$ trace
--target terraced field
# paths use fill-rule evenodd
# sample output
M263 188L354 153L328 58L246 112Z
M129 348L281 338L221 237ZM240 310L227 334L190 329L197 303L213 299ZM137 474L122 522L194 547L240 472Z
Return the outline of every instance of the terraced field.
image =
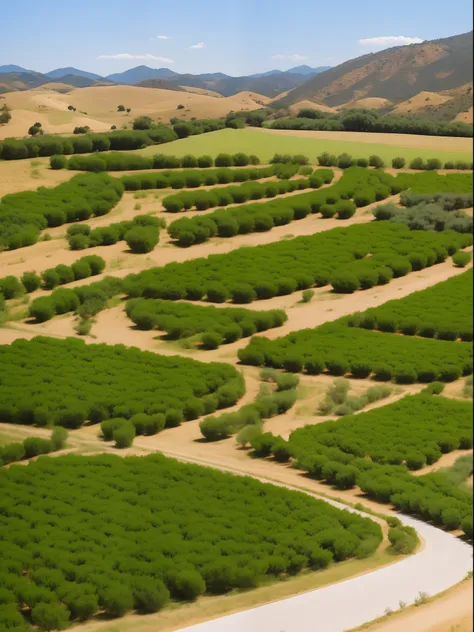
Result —
M0 624L9 629L58 629L73 622L85 631L117 629L103 617L123 617L120 629L180 630L219 616L307 591L317 599L326 599L323 586L339 581L350 596L358 572L377 584L379 570L402 578L404 562L412 564L417 583L398 594L393 586L390 603L414 599L424 586L439 593L465 575L472 536L472 493L447 474L445 458L471 455L472 369L472 218L468 215L472 173L444 175L376 169L356 165L345 169L317 165L315 158L327 146L291 145L275 134L254 130L227 130L173 142L159 147L164 155L197 153L173 169L161 156L145 169L81 174L40 164L52 189L20 191L18 182L4 175L0 211L0 437L4 496L1 502L2 559ZM358 624L383 614L388 602L358 605L350 598L346 621ZM200 166L197 155L222 153L233 146L232 165ZM264 165L250 165L241 150L266 137L270 145L258 144ZM452 549L453 569L437 558L436 536ZM308 153L310 162L294 156L287 164L266 164L275 153ZM358 510L353 514L328 503L329 496ZM433 561L443 582L426 581ZM130 160L107 154L106 167ZM402 212L423 216L416 226ZM387 219L374 209L391 204ZM205 139L209 144L200 152L192 145ZM102 551L112 543L113 556L104 558ZM267 629L279 632L278 615ZM153 157L156 146L136 153ZM463 156L437 152L445 160ZM417 531L426 541L422 556Z

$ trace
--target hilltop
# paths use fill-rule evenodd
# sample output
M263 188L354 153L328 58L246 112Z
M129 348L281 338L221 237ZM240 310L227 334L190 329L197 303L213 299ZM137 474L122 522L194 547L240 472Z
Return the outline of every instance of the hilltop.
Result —
M395 102L407 100L423 91L437 92L459 88L472 80L473 66L472 55L473 32L407 46L395 47L347 61L316 76L292 90L274 105L285 107L305 100L334 107L358 100L375 97Z

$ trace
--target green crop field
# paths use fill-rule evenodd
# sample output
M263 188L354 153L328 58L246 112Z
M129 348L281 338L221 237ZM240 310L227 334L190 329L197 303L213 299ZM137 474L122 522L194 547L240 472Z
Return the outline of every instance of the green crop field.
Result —
M443 161L454 160L472 160L472 153L468 151L453 151L441 149L421 149L425 137L419 136L420 147L405 147L401 145L384 144L387 134L372 134L374 143L356 142L340 140L306 138L266 132L257 129L247 128L242 130L227 129L191 137L161 145L158 150L155 145L139 151L144 155L153 155L157 153L180 156L188 154L198 155L207 154L214 156L222 152L229 153L241 152L258 155L262 162L267 162L276 153L303 154L309 157L312 163L316 163L316 156L325 151L338 154L346 152L356 157L368 157L373 154L381 156L384 160L389 161L394 157L401 156L408 160L418 157L427 158L436 157ZM449 147L453 139L449 138L439 138L440 145Z

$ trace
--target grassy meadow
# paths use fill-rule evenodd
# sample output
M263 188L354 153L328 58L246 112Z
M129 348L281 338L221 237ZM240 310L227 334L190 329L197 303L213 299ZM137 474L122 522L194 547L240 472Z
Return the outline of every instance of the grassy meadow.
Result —
M346 152L356 157L368 157L375 153L387 161L397 156L403 156L407 161L416 157L429 158L436 157L443 161L454 160L472 160L471 139L464 139L445 137L435 137L436 143L430 142L430 148L426 148L427 140L434 137L417 136L411 138L411 147L403 146L407 135L379 134L364 134L364 142L359 141L360 134L345 133L354 137L354 141L340 140L340 132L306 132L307 136L285 132L269 131L252 128L237 130L227 128L222 130L180 140L159 146L151 146L138 151L145 155L153 155L157 153L180 156L187 154L199 155L206 154L214 156L222 152L231 153L241 152L257 155L262 162L267 162L275 153L304 154L310 158L311 163L316 163L316 156L325 151L338 154ZM453 146L457 148L465 145L466 151L452 150ZM400 145L394 144L396 135L400 137ZM366 137L373 138L373 142L365 142ZM315 137L315 133L321 136Z

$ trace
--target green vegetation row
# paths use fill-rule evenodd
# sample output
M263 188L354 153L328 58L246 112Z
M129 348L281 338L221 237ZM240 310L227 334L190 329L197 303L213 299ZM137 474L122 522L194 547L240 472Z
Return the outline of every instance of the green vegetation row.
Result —
M242 308L217 308L213 306L202 306L179 302L175 303L169 301L144 299L132 299L127 302L126 309L127 316L132 320L139 329L144 330L158 329L167 333L168 339L173 340L188 338L199 335L199 341L205 349L215 349L221 345L230 343L258 332L281 326L287 319L286 313L282 310L255 311ZM219 299L219 287L214 298Z
M462 274L423 290L415 292L404 298L390 301L379 307L369 309L361 313L357 313L351 316L348 321L349 326L386 332L396 332L411 336L421 336L427 338L437 338L443 340L455 340L472 341L473 334L472 315L469 308L472 304L473 296L472 286L473 282L473 274L472 269Z
M247 182L239 186L221 187L204 191L192 192L184 192L168 196L163 199L163 205L166 211L176 213L188 209L204 210L218 206L226 206L232 204L240 204L252 200L271 198L300 189L310 188L312 179L300 178L295 180L283 179L279 182ZM287 173L291 177L296 174L299 168L296 164L293 173Z
M271 383L276 388L275 392L264 388L258 395L255 402L244 406L234 413L225 413L218 416L209 416L200 422L200 429L203 437L210 441L219 441L239 432L238 441L243 445L249 442L251 437L261 432L262 424L264 420L284 413L296 403L296 389L299 383L299 377L289 374L283 374L268 370L260 376L265 381Z
M390 162L392 169L403 169L407 167L414 170L431 171L435 171L442 168L456 170L473 170L473 164L466 161L448 161L443 164L441 160L437 158L424 159L420 157L413 158L408 164L405 158L399 156L393 158ZM317 157L319 166L336 166L342 168L347 168L351 166L382 168L388 166L382 157L378 155L372 155L368 158L354 158L352 155L345 153L338 155L324 152Z
M113 223L106 226L93 229L87 224L76 224L69 227L67 231L67 240L71 250L81 250L98 246L105 246L112 245L124 239L133 253L147 253L154 249L159 241L160 228L163 227L164 221L146 214L135 216L132 220Z
M452 123L408 118L392 115L381 116L377 111L365 109L353 109L338 115L334 113L327 114L311 108L303 108L296 117L285 117L266 123L265 127L277 129L316 130L385 133L408 134L440 136L473 137L473 128L472 124L457 122Z
M385 198L399 190L395 178L381 171L370 171L357 167L346 169L340 180L331 187L261 204L248 205L217 211L204 217L182 218L170 224L168 228L169 235L181 246L189 246L195 243L200 243L214 236L227 237L254 232L270 231L274 226L285 225L295 220L301 219L312 213L320 212L325 219L336 216L340 219L347 219L353 216L357 208ZM334 174L330 169L315 170L308 183L314 189L319 189L323 184L332 182ZM252 192L248 188L247 195L241 190L239 199L245 200ZM176 202L173 198L172 202L175 211L182 205L182 199ZM204 196L204 202L208 202L210 195ZM217 191L210 196L217 200ZM276 190L276 186L271 183L270 190ZM288 184L294 184L300 180Z
M48 296L39 297L33 300L29 307L29 315L39 322L44 322L51 319L55 315L71 312L76 312L81 319L88 320L107 307L109 300L123 293L123 281L116 277L106 277L100 281L72 289L66 288L57 288Z
M172 189L197 188L203 186L212 186L218 184L227 184L235 182L243 182L276 176L283 178L288 178L296 174L297 168L292 165L274 165L266 167L243 168L237 169L226 168L202 170L196 169L191 169L176 171L167 170L154 173L149 172L120 177L126 191L136 191L140 190L172 188Z
M38 239L40 231L48 227L60 226L64 223L90 219L90 217L105 215L115 206L122 196L124 188L120 181L105 174L80 174L54 188L41 187L35 191L27 191L4 196L0 203L0 249L14 249L34 244Z
M434 473L418 477L409 474L408 469L415 470L437 462L442 455L457 449L468 449L472 447L472 404L428 395L407 396L397 402L372 411L298 429L290 435L289 447L298 467L307 471L312 477L344 489L349 489L356 485L371 498L380 502L392 504L401 511L414 514L422 519L449 530L461 528L472 539L472 493L461 490L442 473Z
M1 629L21 629L24 622L29 621L45 630L63 628L70 622L87 620L100 610L108 617L119 617L133 610L145 614L159 611L170 602L191 601L203 594L218 595L237 589L250 589L271 578L282 579L308 569L317 570L350 558L364 558L373 554L382 540L381 527L370 519L335 508L323 501L244 477L237 477L211 469L177 462L156 454L145 457L120 458L112 455L86 457L70 456L39 460L26 466L0 470L2 518L0 528L2 560L1 586L3 606L0 615Z
M96 423L112 417L130 417L137 413L163 413L167 424L174 425L235 404L244 393L245 386L241 376L231 365L215 363L201 363L187 358L162 356L121 345L87 345L81 340L74 339L56 340L49 338L37 337L29 341L17 340L10 345L0 345L0 387L1 419L13 423L45 425L54 424L77 429L87 420Z
M67 430L57 425L53 430L50 439L38 437L29 437L21 442L7 444L0 447L0 466L46 454L60 450L65 447L68 435Z
M127 130L117 130L101 133L89 133L67 137L63 137L55 135L43 135L28 139L20 139L8 138L0 143L0 159L11 160L48 156L92 153L110 151L126 151L140 149L152 145L159 145L192 135L196 135L222 129L225 125L223 121L217 120L198 120L187 122L181 122L176 119L173 127L148 123L141 129Z
M124 285L125 293L131 298L156 298L175 300L186 298L190 300L206 299L209 288L219 286L222 292L236 303L246 303L279 295L290 294L299 289L328 285L340 269L348 270L344 273L352 276L359 265L362 273L368 260L366 255L371 254L372 265L377 274L376 283L388 282L394 276L400 276L418 268L410 262L421 251L429 254L428 265L445 260L447 256L472 243L472 236L458 234L450 231L443 233L429 233L422 231L410 231L407 227L389 222L375 222L366 224L334 229L313 235L270 244L237 250L227 254L194 259L188 262L168 264L162 267L154 268L126 277Z
M54 268L48 269L43 272L40 277L34 272L25 272L20 279L11 275L6 277L0 278L0 310L4 308L4 300L7 300L20 297L26 293L30 293L41 287L45 289L52 289L58 286L99 274L104 270L106 264L102 258L96 255L89 255L78 260L70 266L60 264ZM60 309L60 301L61 291L59 291L55 297L58 309ZM56 313L64 313L60 311Z
M56 155L81 154L96 152L102 152L110 150L130 150L139 149L151 145L166 143L178 139L177 135L171 128L164 126L156 126L151 129L142 131L128 130L119 130L97 134L76 135L69 137L63 137L55 135L44 135L29 139L18 139L8 138L0 143L0 158L7 160L14 160Z
M241 362L248 365L282 368L292 372L305 372L314 375L326 372L331 375L338 376L350 375L356 378L373 378L379 381L393 380L401 384L436 381L451 382L472 372L472 344L395 335L349 327L343 319L312 329L305 329L276 340L255 336L246 348L239 350L238 355Z
M473 233L473 218L468 216L464 211L450 211L444 210L442 204L421 202L418 205L401 208L391 203L383 204L376 207L373 212L374 215L377 220L388 220L395 223L404 224L412 230L426 230L440 232L440 231L451 230L461 233ZM462 253L465 257L468 253ZM465 263L469 263L469 257Z
M472 174L462 174L456 173L443 175L433 171L429 171L422 173L401 173L397 174L397 182L400 182L400 190L409 189L413 193L422 195L439 194L443 196L448 193L465 194L472 194L472 184L473 186Z
M163 154L159 154L152 157L115 152L91 156L74 156L68 159L63 156L53 156L50 161L51 169L59 169L66 168L70 170L95 171L93 172L157 169L203 168L218 167L242 167L250 165L259 165L260 159L256 156L242 153L230 154L219 154L216 158L206 155L199 156L187 155L180 157L170 156Z

